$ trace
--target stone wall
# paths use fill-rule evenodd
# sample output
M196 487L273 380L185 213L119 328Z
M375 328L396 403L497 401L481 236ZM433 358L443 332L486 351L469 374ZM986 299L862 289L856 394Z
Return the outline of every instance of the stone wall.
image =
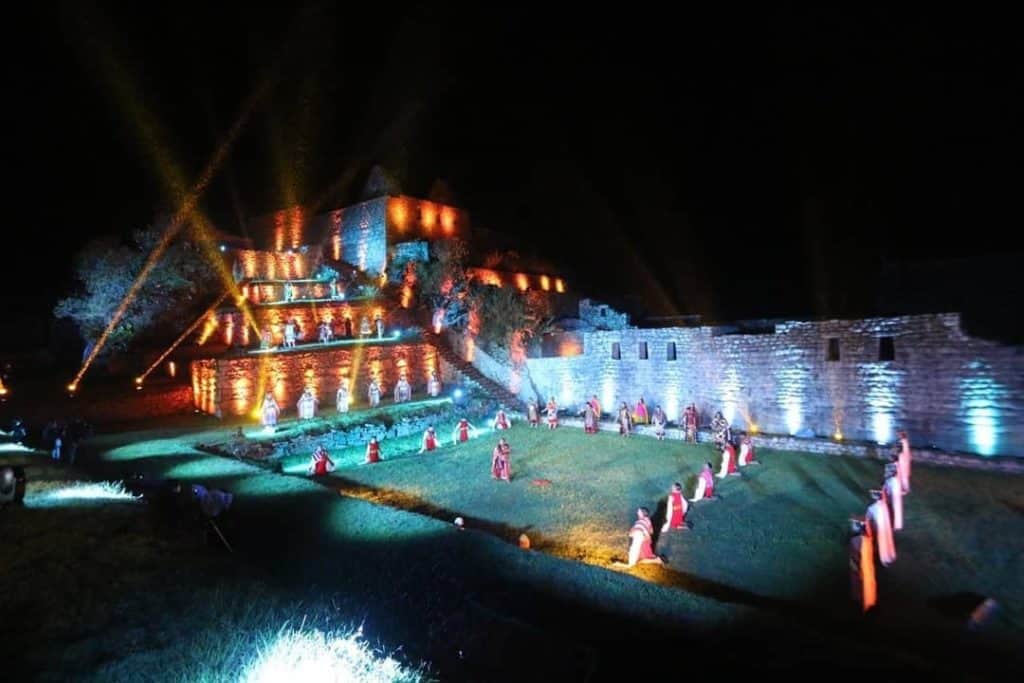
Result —
M333 213L340 214L340 220L331 220L332 226L327 238L327 252L337 251L341 259L374 276L380 275L385 269L387 261L387 225L386 221L387 197L370 200Z
M295 415L297 399L308 385L321 400L319 410L335 410L335 393L342 377L349 377L354 405L366 404L369 379L374 374L381 382L386 396L390 396L401 373L405 373L416 394L423 394L431 372L437 369L444 384L451 383L455 378L448 364L441 364L434 347L425 343L388 343L350 346L339 348L304 351L300 346L297 350L232 358L194 360L191 366L195 407L205 412L221 416L255 415L266 391L272 390L285 415Z
M778 323L773 334L720 334L710 327L643 329L584 333L584 354L572 357L527 359L528 376L542 396L555 396L562 405L575 406L588 396L596 393L607 411L624 400L632 406L642 395L650 405L661 404L674 421L687 403L695 402L705 424L718 409L739 429L756 428L765 433L888 443L894 441L896 429L907 428L914 446L985 455L1024 456L1024 348L1002 345L964 334L957 313L868 319ZM498 372L497 379L516 392L531 384ZM880 354L892 351L892 360L880 360ZM645 344L647 359L640 357Z
M238 250L234 252L234 257L228 265L238 280L286 280L308 278L314 273L322 260L319 248L301 247L293 251L278 251Z
M590 326L604 330L620 330L629 328L629 316L624 313L617 312L608 305L595 302L589 299L584 299L579 301L579 318Z

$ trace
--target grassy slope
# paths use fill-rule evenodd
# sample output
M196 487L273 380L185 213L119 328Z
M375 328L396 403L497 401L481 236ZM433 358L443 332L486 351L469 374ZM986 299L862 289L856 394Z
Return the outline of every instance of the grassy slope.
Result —
M712 454L708 446L639 438L625 440L613 434L584 435L578 430L532 430L519 424L507 435L513 447L513 484L503 484L489 479L490 452L496 435L490 434L459 447L447 446L433 455L414 455L415 438L386 442L384 449L389 461L373 466L361 465L363 449L353 448L332 455L339 465L338 476L374 487L402 490L459 514L499 522L568 543L582 558L599 563L624 552L626 531L638 504L655 510L672 481L687 481ZM699 503L692 510L693 532L671 534L659 544L674 570L767 598L811 600L826 604L844 600L847 580L844 535L849 515L862 514L869 501L866 492L880 483L881 463L853 459L760 450L763 466L749 468L720 484L721 501ZM1024 517L1024 490L1019 479L997 474L917 466L914 472L914 493L905 500L905 530L896 537L899 561L879 574L882 604L899 605L916 621L928 621L936 616L927 599L967 591L996 596L1004 607L1004 626L1024 633ZM305 458L294 458L286 465L293 470L305 465ZM533 479L550 479L549 487L533 486Z
M746 624L756 630L745 651L768 667L792 665L792 651L781 662L762 619L801 645L799 657L829 659L848 636L815 636L818 614L806 617L778 598L801 598L828 611L846 606L846 555L840 539L848 514L862 510L879 465L858 460L764 452L765 465L723 485L721 501L701 504L692 514L695 530L662 542L673 570L641 569L630 575L519 550L487 534L455 531L446 523L332 494L306 479L278 475L195 451L190 444L227 439L229 429L197 430L193 427L124 433L96 439L103 476L133 471L187 478L228 487L239 495L233 522L224 526L239 555L210 559L186 539L171 540L110 519L92 508L63 516L63 527L35 512L16 544L30 558L14 566L0 557L0 576L41 590L69 574L32 539L36 523L47 527L77 561L77 582L34 615L34 628L19 633L37 663L55 672L129 678L160 663L190 678L217 657L214 604L229 632L265 627L273 615L328 612L344 619L365 620L368 634L417 658L431 658L446 675L520 678L539 663L571 679L595 659L604 661L620 649L600 647L632 636L650 645L645 629L672 630L676 639L714 628L725 643ZM332 454L346 478L381 487L398 488L467 515L527 529L532 536L568 539L584 560L601 562L624 551L626 528L637 503L654 507L669 483L693 473L707 454L706 447L574 432L531 431L517 426L512 432L514 483L494 483L487 474L493 435L427 456L399 455L416 447L417 438L386 441L384 464L361 467L362 448ZM898 538L899 561L881 574L882 603L906 604L914 621L941 620L927 604L928 597L966 590L998 596L1006 611L998 624L1020 638L1022 494L1018 481L980 473L916 467L906 531ZM60 662L42 657L50 639L81 644ZM52 618L73 605L82 614L73 621ZM118 582L133 581L130 591L115 589L109 580L116 565ZM183 558L174 573L160 563L169 556ZM856 640L869 649L880 645L855 629ZM530 485L535 477L552 480L548 489ZM673 640L677 652L687 651L684 640ZM262 608L255 614L242 609L253 603ZM303 457L288 466L305 468ZM932 665L917 658L919 671ZM700 652L716 647L703 640ZM438 426L445 438L451 425Z

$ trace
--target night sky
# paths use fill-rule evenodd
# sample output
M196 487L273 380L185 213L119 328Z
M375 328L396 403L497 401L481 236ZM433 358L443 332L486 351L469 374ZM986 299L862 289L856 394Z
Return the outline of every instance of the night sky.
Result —
M634 293L651 315L702 313L709 318L869 313L883 263L1009 253L1021 249L1022 65L1009 16L894 12L874 10L678 10L676 16L615 4L610 12L562 14L552 6L405 10L389 2L358 10L315 4L258 9L176 2L154 9L144 4L51 4L10 23L5 62L9 221L4 234L8 254L45 252L49 278L30 287L12 266L3 270L3 302L15 319L43 320L69 282L71 256L89 238L145 225L168 200L168 168L192 183L252 94L264 88L225 163L203 196L202 206L215 225L236 232L244 219L298 200L356 200L371 165L381 163L402 177L405 193L423 196L442 178L479 227L517 236L523 249L565 267L579 288L606 297Z

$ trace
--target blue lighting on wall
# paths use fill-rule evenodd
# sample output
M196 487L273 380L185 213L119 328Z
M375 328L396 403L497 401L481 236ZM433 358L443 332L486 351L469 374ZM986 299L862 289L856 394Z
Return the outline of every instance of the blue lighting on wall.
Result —
M961 404L968 430L968 442L978 454L989 456L998 453L999 437L999 401L1007 395L1004 387L989 376L988 368L976 361L968 368L976 372L975 376L963 379L960 384Z
M866 404L865 414L871 419L869 427L872 433L872 437L878 444L885 444L894 441L894 422L901 413L902 403L902 395L903 371L892 368L889 363L867 363L858 368L861 384L867 387L865 398Z

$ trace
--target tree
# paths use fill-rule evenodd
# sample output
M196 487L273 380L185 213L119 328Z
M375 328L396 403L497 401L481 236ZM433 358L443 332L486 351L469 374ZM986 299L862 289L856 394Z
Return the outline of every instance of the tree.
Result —
M186 240L180 239L169 244L106 340L106 348L124 350L135 340L144 335L174 334L183 329L209 304L220 288L213 266L197 246ZM132 233L130 239L123 241L115 237L103 237L88 243L76 257L75 270L79 283L78 291L57 303L53 312L57 318L69 318L75 322L81 334L90 345L97 341L127 295L153 249L159 244L164 227L151 226Z

